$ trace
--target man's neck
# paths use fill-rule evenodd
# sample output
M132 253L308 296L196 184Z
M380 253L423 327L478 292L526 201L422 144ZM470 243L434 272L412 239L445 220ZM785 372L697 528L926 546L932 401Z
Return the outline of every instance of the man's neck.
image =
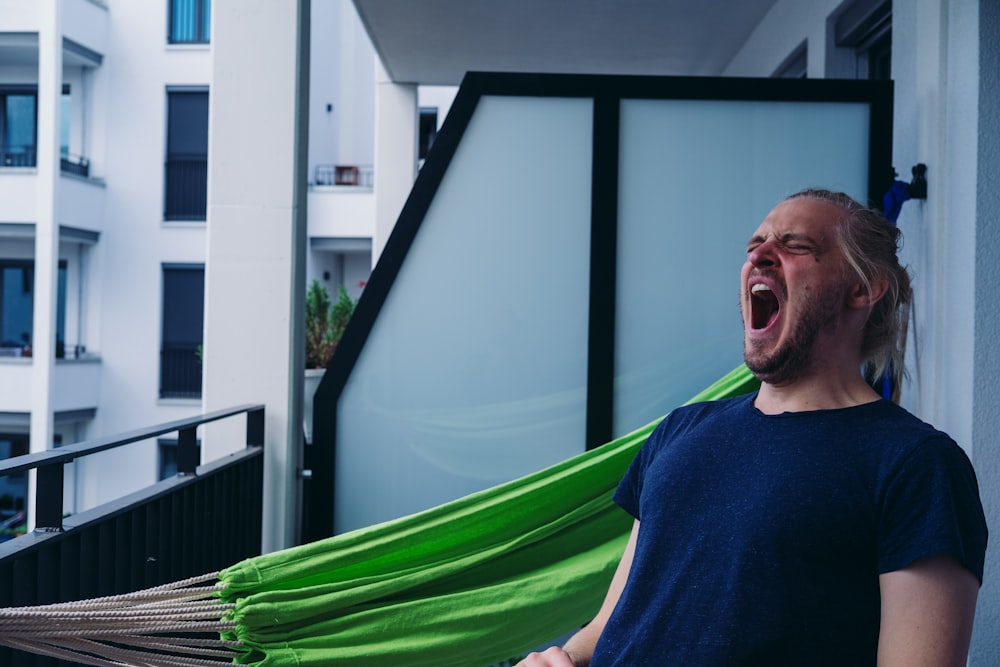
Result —
M879 394L867 384L860 375L848 379L826 376L813 376L778 385L763 382L755 401L755 406L764 414L779 414L785 412L798 412L851 407L875 401L880 398Z

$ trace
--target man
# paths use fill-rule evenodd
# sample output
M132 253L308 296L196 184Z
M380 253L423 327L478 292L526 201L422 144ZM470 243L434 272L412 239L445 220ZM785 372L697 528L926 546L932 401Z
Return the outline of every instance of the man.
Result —
M740 302L744 325L746 364L762 382L759 392L748 397L693 405L673 411L648 439L623 479L614 499L637 519L600 613L562 647L531 655L522 662L525 667L783 665L965 666L988 535L974 474L966 456L952 440L878 395L860 371L866 367L873 378L890 364L901 370L901 308L910 298L909 278L897 259L898 230L844 194L809 189L789 197L772 210L750 240L741 276Z

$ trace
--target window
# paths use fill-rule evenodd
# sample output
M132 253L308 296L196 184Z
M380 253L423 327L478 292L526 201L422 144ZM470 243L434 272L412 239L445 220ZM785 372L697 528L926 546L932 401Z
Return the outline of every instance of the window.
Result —
M169 32L168 39L170 43L208 43L210 39L210 0L170 0Z
M837 17L834 24L835 40L838 47L852 49L856 55L854 78L876 80L890 80L891 73L891 2L884 0L858 0L845 8Z
M167 142L165 177L165 207L164 218L169 221L192 220L205 220L207 207L208 104L208 92L204 90L168 91Z
M160 389L159 394L161 398L200 398L202 390L201 355L204 302L204 268L199 265L164 265L163 270L163 298L160 373Z
M437 113L438 109L435 107L421 107L419 110L419 160L424 160L436 136L437 130Z
M34 86L0 87L0 166L13 167L36 167L36 121L37 107L36 102L37 94Z
M16 536L18 529L26 522L25 513L27 493L27 475L23 472L0 477L0 542L6 541ZM23 434L14 434L0 433L0 460L28 454L28 436Z
M0 260L0 356L31 356L33 344L34 265L32 260ZM58 266L57 283L56 328L56 358L63 358L65 353L66 282L67 266L66 261L60 261Z

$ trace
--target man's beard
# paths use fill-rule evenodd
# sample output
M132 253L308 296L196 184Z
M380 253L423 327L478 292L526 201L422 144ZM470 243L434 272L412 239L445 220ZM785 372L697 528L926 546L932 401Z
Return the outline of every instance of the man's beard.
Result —
M754 342L747 338L744 346L744 360L747 366L760 381L772 384L783 384L807 376L813 367L815 342L822 332L835 322L837 310L842 298L841 292L835 289L831 289L814 299L805 300L805 305L795 325L790 338L779 347L770 352L758 348Z

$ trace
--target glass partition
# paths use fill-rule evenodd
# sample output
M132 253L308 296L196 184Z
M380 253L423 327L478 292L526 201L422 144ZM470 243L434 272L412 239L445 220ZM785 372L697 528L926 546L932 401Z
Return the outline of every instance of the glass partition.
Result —
M614 435L624 434L663 415L742 362L742 333L738 302L739 271L744 261L746 242L767 213L782 198L809 185L842 190L864 202L868 189L869 104L843 103L704 100L622 100L621 114L615 366Z
M517 477L584 451L591 175L592 100L486 97L480 100L359 357L338 405L335 525L340 532L422 509Z

